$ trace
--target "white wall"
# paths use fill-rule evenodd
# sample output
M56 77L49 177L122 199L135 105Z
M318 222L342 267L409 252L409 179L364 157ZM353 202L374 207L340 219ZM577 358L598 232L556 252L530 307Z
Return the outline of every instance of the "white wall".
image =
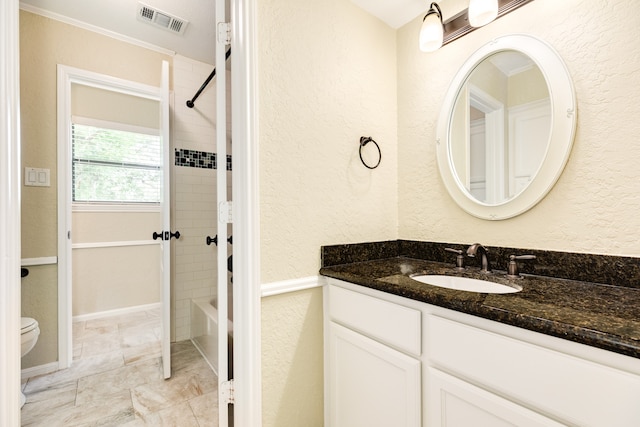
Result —
M172 320L173 336L176 341L190 338L190 302L192 298L207 297L214 298L217 294L217 247L213 244L208 247L205 243L206 236L214 237L217 233L216 170L211 169L173 165L172 170L172 217L173 229L181 232L181 238L172 245L174 257L172 300L175 316ZM214 66L177 55L174 59L174 100L172 130L174 149L183 149L211 153L216 152L216 110L215 106L216 78L212 80L198 98L193 109L186 107L186 101L191 99L214 68ZM217 158L217 167L226 169L226 159ZM229 188L231 184L231 173L229 170L227 177ZM228 144L228 153L232 152Z

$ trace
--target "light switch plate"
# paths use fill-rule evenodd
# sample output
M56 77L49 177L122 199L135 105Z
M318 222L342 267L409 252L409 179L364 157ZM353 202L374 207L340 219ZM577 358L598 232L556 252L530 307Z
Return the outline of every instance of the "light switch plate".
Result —
M26 186L35 186L50 187L50 169L34 168L29 167L25 167L24 184Z

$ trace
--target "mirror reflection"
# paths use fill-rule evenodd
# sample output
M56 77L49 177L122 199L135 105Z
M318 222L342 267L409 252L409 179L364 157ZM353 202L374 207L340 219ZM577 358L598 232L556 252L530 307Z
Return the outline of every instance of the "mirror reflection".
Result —
M506 50L488 56L470 73L460 91L455 102L450 123L449 157L459 184L475 200L490 205L501 204L513 198L523 191L534 178L545 157L551 133L551 108L549 90L545 78L540 69L529 56L514 50Z

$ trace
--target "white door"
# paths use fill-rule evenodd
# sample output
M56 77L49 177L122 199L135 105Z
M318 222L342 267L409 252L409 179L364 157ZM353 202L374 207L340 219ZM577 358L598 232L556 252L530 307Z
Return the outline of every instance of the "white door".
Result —
M517 195L527 187L536 174L546 155L550 136L551 122L550 106L548 100L536 101L509 109L509 187L510 197Z
M226 162L227 148L227 133L226 52L228 48L226 33L226 0L217 0L215 12L217 31L215 66L217 71L216 76L216 125L217 179L218 235L217 266L218 274L217 280L218 326L218 355L219 427L225 427L229 425L229 418L228 403L230 403L228 388L230 386L229 357L228 322L228 302L227 245L228 225L231 221L231 204L228 199Z
M162 256L161 271L161 340L163 375L165 379L171 377L170 327L170 277L171 253L170 248L171 244L170 199L170 157L169 116L169 65L167 61L163 61L161 79L160 126L160 132L163 150L162 173L162 196L161 207L162 223L161 252Z

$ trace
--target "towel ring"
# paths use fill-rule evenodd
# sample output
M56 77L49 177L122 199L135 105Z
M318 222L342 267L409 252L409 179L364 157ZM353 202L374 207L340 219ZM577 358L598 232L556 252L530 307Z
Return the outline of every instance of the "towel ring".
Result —
M360 139L360 143L359 152L360 159L364 166L368 168L369 169L374 169L378 167L381 161L381 150L378 144L370 137L366 137L362 136ZM375 166L371 166L366 163L362 156L362 149L365 145L369 143L369 142L373 142L377 149L379 154L379 158Z

